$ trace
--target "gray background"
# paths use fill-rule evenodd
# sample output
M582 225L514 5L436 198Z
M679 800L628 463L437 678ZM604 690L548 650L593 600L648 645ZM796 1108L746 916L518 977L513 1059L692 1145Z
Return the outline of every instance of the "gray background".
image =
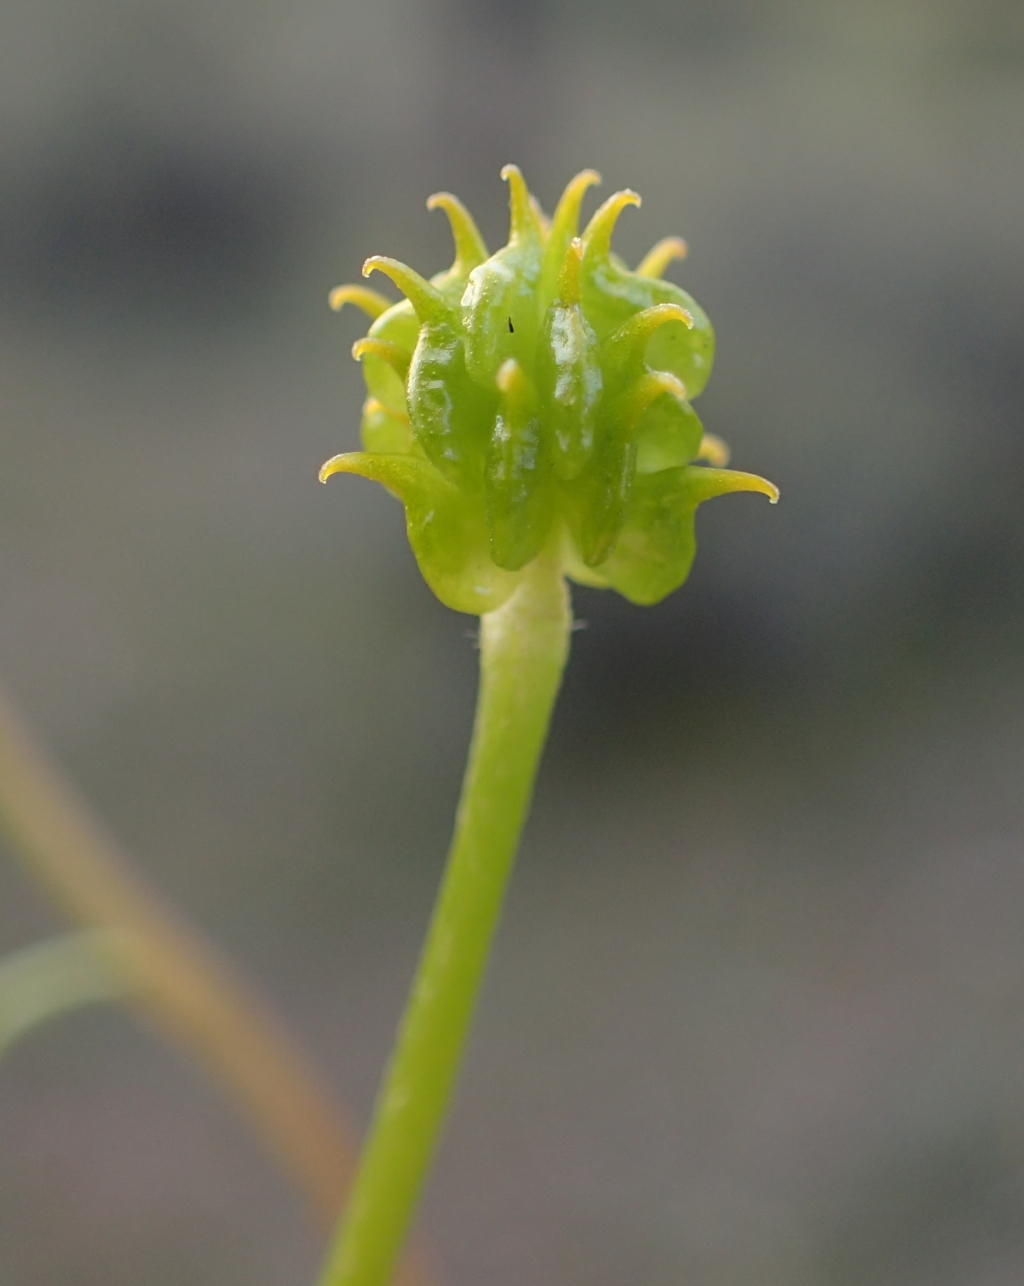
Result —
M577 592L580 631L460 1091L422 1216L441 1276L450 1286L577 1282L589 1286L1008 1286L1024 1278L1024 595L1024 166L1024 9L996 0L867 3L472 0L220 1L4 0L0 29L0 673L56 753L157 882L263 980L361 1119L368 1109L437 883L468 733L476 677L470 620L443 610L418 579L395 504L359 480L314 481L323 458L355 445L362 382L347 353L360 321L327 312L326 291L380 251L435 272L449 261L448 230L422 201L440 187L461 193L494 247L506 233L502 163L515 159L548 209L571 174L589 164L645 199L622 219L616 246L633 261L663 234L686 235L692 257L674 270L716 323L720 359L698 411L745 467L779 482L783 503L728 497L700 511L698 559L689 585L658 608L640 611L609 594ZM322 1248L297 1199L217 1095L186 1062L115 1013L89 1012L42 1030L0 1065L0 1280L7 1286L309 1283ZM0 947L12 949L58 927L56 916L0 854Z

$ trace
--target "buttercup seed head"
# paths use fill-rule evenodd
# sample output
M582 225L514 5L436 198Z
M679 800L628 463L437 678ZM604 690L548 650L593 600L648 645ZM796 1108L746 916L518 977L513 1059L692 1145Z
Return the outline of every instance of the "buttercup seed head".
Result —
M352 302L373 319L367 336L352 348L370 392L363 410L362 451L335 456L321 468L322 482L335 473L354 473L380 482L405 504L409 538L423 575L441 601L455 610L481 615L502 605L515 590L525 566L544 552L559 559L566 576L588 585L613 588L637 604L654 604L685 582L695 553L694 516L700 502L731 491L760 491L775 503L778 490L763 478L723 468L729 455L721 440L705 434L691 404L710 376L715 340L707 316L687 293L659 275L687 250L680 238L663 239L632 272L610 249L615 222L624 209L641 201L628 189L609 197L578 236L580 202L599 175L585 170L569 183L550 221L544 216L516 166L501 171L510 186L511 226L508 244L490 256L470 215L454 195L440 192L427 202L449 217L456 249L454 264L428 281L399 261L376 255L366 261L363 274L384 273L406 297L395 305L367 286L340 286L330 293L333 309Z

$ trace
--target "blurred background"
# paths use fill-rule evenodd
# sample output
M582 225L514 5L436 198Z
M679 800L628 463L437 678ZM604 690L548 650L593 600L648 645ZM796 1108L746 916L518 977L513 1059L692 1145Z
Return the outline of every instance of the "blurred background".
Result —
M380 251L433 273L450 262L449 231L423 200L444 187L464 197L494 248L508 227L501 164L516 160L546 208L584 165L606 177L585 212L616 187L635 186L645 204L622 217L616 247L633 263L661 235L684 234L692 254L669 272L705 306L718 331L718 367L697 409L744 467L778 482L783 503L732 496L701 509L691 582L654 610L581 589L570 670L455 1109L421 1218L444 1285L1004 1286L1024 1280L1024 238L1024 7L1006 0L871 0L855 6L740 0L334 0L5 0L0 28L0 674L48 744L157 883L261 979L362 1121L401 1006L443 861L475 697L474 621L442 609L418 578L396 504L358 479L315 483L321 461L356 444L362 381L348 353L362 319L328 313L326 293ZM97 1009L42 1029L0 1065L0 1278L6 1286L280 1286L311 1282L322 1246L297 1197L202 1075L122 1015ZM10 951L60 927L57 916L0 852L0 947Z

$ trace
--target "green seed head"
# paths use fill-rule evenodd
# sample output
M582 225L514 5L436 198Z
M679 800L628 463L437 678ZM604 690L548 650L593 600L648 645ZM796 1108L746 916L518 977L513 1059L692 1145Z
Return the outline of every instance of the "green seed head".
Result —
M762 478L725 469L729 453L720 441L705 433L690 404L710 375L715 342L710 323L693 298L660 275L687 248L679 238L666 238L632 272L609 248L615 221L641 198L627 189L608 198L578 236L581 199L599 175L585 170L571 182L548 221L514 165L501 171L510 186L511 226L508 244L490 256L470 214L451 193L431 196L427 207L446 211L457 250L452 268L428 280L397 260L375 255L364 264L364 276L380 271L406 296L396 305L366 286L341 286L330 294L332 308L354 303L373 319L367 336L352 348L369 389L362 422L363 451L336 456L321 469L321 480L344 471L379 481L405 505L409 537L422 573L438 597L453 609L480 615L500 606L514 592L525 566L541 554L558 559L566 575L586 585L614 588L636 604L654 604L685 581L695 552L694 513L701 501L734 490L760 491L775 502L778 490Z

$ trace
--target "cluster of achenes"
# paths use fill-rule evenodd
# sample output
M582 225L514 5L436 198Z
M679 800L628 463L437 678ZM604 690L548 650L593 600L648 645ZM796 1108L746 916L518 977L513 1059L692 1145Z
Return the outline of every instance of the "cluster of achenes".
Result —
M777 489L760 477L715 467L728 461L723 443L705 433L689 402L701 392L710 374L715 342L709 320L688 294L659 276L686 248L677 237L660 242L633 272L609 249L612 232L621 210L641 200L629 189L610 196L577 237L580 201L599 175L585 170L568 185L550 221L544 216L516 166L501 171L510 184L511 228L508 244L491 256L466 208L448 192L431 197L427 207L446 211L457 249L453 267L428 281L397 260L374 255L362 273L384 272L407 297L397 304L362 286L342 286L331 293L334 309L353 302L374 319L367 336L353 346L369 391L362 420L363 452L339 455L323 466L320 479L345 471L377 480L402 500L406 510L409 538L423 575L439 599L458 611L480 614L500 606L513 592L526 565L539 556L557 558L568 577L589 586L612 587L637 604L654 604L685 581L695 552L694 513L700 502L729 491L754 490L777 499Z

